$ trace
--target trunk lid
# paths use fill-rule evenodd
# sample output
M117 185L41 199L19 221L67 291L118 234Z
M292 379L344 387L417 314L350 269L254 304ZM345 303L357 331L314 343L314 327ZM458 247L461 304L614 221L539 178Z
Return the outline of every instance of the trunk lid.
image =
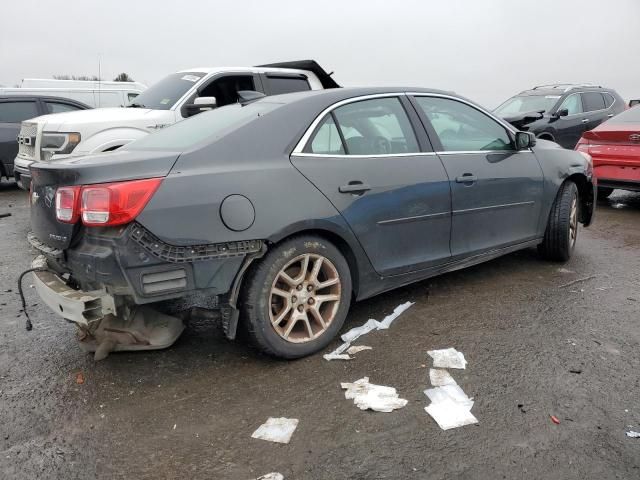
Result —
M629 145L640 146L640 123L615 123L607 122L593 130L585 132L582 136L591 144L610 144Z
M175 152L164 152L122 151L84 157L80 157L47 164L38 164L31 167L32 177L30 198L31 212L31 226L33 234L43 243L52 248L64 250L72 246L75 238L80 234L82 227L80 222L73 224L64 223L57 220L55 208L55 195L58 186L86 185L167 176L179 155Z

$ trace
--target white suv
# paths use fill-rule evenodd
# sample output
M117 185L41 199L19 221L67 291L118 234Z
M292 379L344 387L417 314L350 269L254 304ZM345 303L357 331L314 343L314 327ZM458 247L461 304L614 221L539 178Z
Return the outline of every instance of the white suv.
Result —
M34 163L115 150L156 130L170 125L206 110L238 102L239 92L246 91L270 95L340 87L315 61L305 60L252 67L239 67L193 68L171 74L142 93L126 108L104 108L75 112L46 115L23 122L18 138L19 150L15 162L14 173L19 186L28 190L31 177L29 166Z

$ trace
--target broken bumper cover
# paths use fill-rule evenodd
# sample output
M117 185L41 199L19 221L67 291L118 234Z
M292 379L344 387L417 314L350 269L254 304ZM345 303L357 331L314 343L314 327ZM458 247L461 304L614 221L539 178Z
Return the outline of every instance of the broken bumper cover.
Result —
M62 317L79 325L88 327L90 323L101 319L107 315L116 313L114 299L111 295L99 290L88 292L74 289L67 285L62 278L50 271L34 271L34 285L40 297L46 305L54 311L59 313ZM39 256L32 263L32 268L47 268L47 259L43 256Z

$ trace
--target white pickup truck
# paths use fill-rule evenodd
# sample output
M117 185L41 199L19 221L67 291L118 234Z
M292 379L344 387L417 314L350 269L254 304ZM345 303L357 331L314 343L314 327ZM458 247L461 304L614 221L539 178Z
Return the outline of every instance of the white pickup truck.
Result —
M29 166L35 162L45 162L70 157L115 150L150 133L206 110L238 102L240 92L247 91L271 95L310 90L340 87L313 59L251 67L239 67L193 68L171 74L142 93L126 108L106 108L46 115L23 122L18 138L19 150L15 161L14 174L19 185L24 189L29 189L31 177Z

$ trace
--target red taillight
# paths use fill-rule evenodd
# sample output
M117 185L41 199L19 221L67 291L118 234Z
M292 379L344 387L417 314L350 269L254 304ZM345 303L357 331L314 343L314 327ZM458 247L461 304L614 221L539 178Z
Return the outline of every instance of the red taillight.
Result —
M56 193L56 212L58 220L68 223L74 223L81 217L83 225L92 226L111 226L125 224L133 221L146 205L161 183L162 178L153 178L151 179L128 181L113 183L71 187L59 187ZM58 214L59 196L61 206L71 206L72 216ZM73 191L73 200L69 195L68 191Z
M78 204L80 186L72 186L70 187L61 187L57 189L55 197L56 219L65 223L76 223L79 217Z
M576 151L581 151L581 152L589 154L590 152L589 150L590 146L589 142L583 137L582 137L577 144L575 148Z

